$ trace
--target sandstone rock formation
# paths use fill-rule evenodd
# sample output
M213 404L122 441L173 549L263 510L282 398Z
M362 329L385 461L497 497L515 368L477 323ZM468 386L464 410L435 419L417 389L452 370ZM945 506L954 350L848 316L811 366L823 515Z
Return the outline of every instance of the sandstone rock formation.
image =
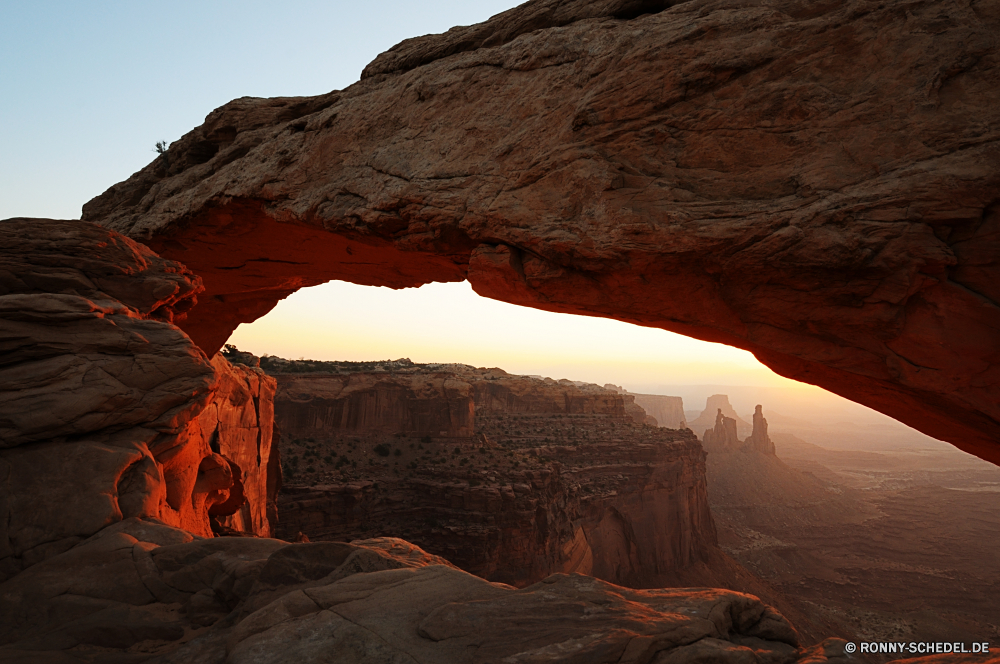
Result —
M726 417L720 408L718 409L714 428L706 430L703 435L703 442L705 450L710 453L717 452L727 452L738 451L740 444L737 435L737 424L734 418Z
M993 461L1000 461L1000 314L997 272L1000 172L996 75L1000 10L993 3L948 6L935 2L845 0L817 5L788 0L759 4L722 0L647 3L534 0L479 25L406 41L378 58L352 87L312 98L238 99L217 110L147 167L84 206L84 217L143 241L203 276L207 291L183 326L207 353L214 353L238 324L256 319L297 288L334 279L397 287L467 278L485 296L554 311L611 317L748 349L779 374L816 384Z
M275 411L285 433L293 438L322 436L332 432L349 433L377 432L440 437L470 437L473 433L475 416L497 413L516 414L547 413L607 415L618 420L628 418L642 425L649 419L644 410L635 405L631 396L615 394L594 384L511 375L500 369L481 369L459 364L439 364L419 365L404 359L388 362L339 362L295 361L269 356L258 361L278 379Z
M717 414L720 410L724 416L735 421L737 435L742 436L750 435L752 431L752 426L740 417L730 403L727 395L717 394L707 398L705 408L698 417L688 422L689 427L696 431L701 431L708 427L714 427L717 419Z
M268 403L275 383L258 370L249 377L219 357L212 363L171 320L179 320L192 306L202 284L189 270L116 233L90 224L34 219L0 221L0 344L5 358L0 366L0 579L61 552L111 524L128 517L154 517L201 535L211 535L209 514L228 519L232 527L262 534L270 532L258 502L267 482L255 461L243 457L244 444L253 440L264 464L269 460L271 425ZM234 482L234 475L242 475L241 486Z
M242 501L231 495L229 504L209 511L225 529L268 537L273 535L273 525L277 516L276 499L280 484L279 448L276 441L274 408L276 381L258 368L228 362L226 358L219 354L211 361L216 374L211 401L198 416L201 439L208 440L211 451L222 455L228 462L241 487Z
M702 440L706 451L723 453L736 452L751 452L774 456L775 448L767 433L767 422L762 413L762 405L757 405L755 410L751 435L741 442L737 434L738 428L737 419L725 416L721 408L717 409L715 425L712 429L705 430Z
M744 451L755 452L767 455L775 456L775 447L768 435L767 428L767 421L763 416L761 405L756 405L753 417L753 427L752 434L744 442Z
M839 662L844 642L832 640L811 649L800 648L797 632L780 614L749 595L709 589L630 590L580 575L557 575L521 591L474 577L398 539L381 539L343 543L289 544L278 540L243 538L202 539L153 521L132 518L106 528L65 553L37 565L0 586L0 657L3 661L200 663L204 664L286 663L308 661L375 663L421 661L448 664L512 661L601 663L624 662Z

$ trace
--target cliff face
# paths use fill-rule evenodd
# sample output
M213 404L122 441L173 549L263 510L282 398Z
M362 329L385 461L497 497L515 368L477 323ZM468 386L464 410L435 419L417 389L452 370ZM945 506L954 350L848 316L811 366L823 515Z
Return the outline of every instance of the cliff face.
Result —
M482 416L490 413L515 414L595 414L606 415L615 419L630 419L641 418L638 423L643 423L646 415L629 408L633 400L595 385L566 380L540 379L510 375L498 369L473 372L469 379L474 383L476 412Z
M388 533L406 538L482 577L522 586L556 572L578 572L633 586L652 587L666 574L701 560L716 540L705 493L704 454L693 434L642 425L648 416L627 396L594 385L510 375L497 369L484 370L452 364L448 374L440 366L400 365L397 360L395 381L425 384L429 377L444 384L462 384L473 400L476 435L425 436L406 427L407 418L394 415L360 430L335 426L301 428L299 421L327 421L326 411L309 410L325 394L335 394L341 385L365 386L380 395L383 368L373 374L326 375L278 374L277 418L284 431L297 432L287 446L289 482L280 499L279 534L290 539L304 532L310 539L344 539ZM337 363L279 363L285 370L336 369ZM282 418L285 411L297 418L287 424ZM442 393L426 397L444 404ZM321 394L307 393L313 385Z
M277 382L258 368L229 362L220 354L211 360L216 376L212 397L198 417L201 438L209 441L210 449L227 460L233 475L233 486L228 502L208 512L224 529L272 537L275 502L280 483L279 448L275 439L274 400Z
M313 541L324 540L342 541L391 533L431 550L463 569L484 578L523 587L563 569L573 554L564 551L574 538L572 501L557 471L547 467L492 474L493 482L477 473L442 471L407 472L403 479L369 468L361 474L372 479L305 486L286 486L279 498L279 535L292 540L303 532Z
M450 373L395 376L367 374L353 374L345 376L283 374L279 376L275 410L282 429L290 437L304 437L322 435L330 431L357 432L403 432L418 435L451 436L471 436L473 428L473 398L471 386Z
M705 455L693 435L675 436L672 440L658 440L630 445L604 443L552 449L551 454L566 466L565 481L574 483L584 495L579 508L580 517L572 550L575 558L563 570L582 573L634 588L669 586L672 574L708 557L709 549L717 544L715 529L707 500L705 472Z
M189 270L122 236L90 224L36 219L17 219L0 222L0 404L0 578L66 550L110 524L132 517L152 517L201 535L211 535L209 514L225 517L240 510L242 487L233 478L240 473L226 456L240 464L253 502L263 490L263 480L240 451L253 440L263 456L269 451L271 421L267 403L274 380L255 373L252 386L220 360L212 364L175 324L191 307L202 284ZM247 515L256 532L266 533L266 520Z
M629 393L633 396L636 404L641 407L652 417L656 419L659 426L676 429L687 427L682 398L670 396Z

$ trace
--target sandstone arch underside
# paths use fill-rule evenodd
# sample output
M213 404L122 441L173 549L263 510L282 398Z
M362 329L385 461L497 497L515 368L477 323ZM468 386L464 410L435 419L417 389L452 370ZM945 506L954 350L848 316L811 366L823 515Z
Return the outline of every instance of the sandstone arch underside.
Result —
M372 62L356 85L314 98L238 99L217 110L144 169L87 204L82 217L137 239L202 276L206 290L180 326L211 356L239 324L257 319L294 290L334 279L395 287L468 279L480 295L546 310L609 317L747 349L781 375L823 387L1000 464L1000 96L997 89L1000 4L924 1L737 2L733 0L694 0L687 2L530 2L479 25L404 42Z

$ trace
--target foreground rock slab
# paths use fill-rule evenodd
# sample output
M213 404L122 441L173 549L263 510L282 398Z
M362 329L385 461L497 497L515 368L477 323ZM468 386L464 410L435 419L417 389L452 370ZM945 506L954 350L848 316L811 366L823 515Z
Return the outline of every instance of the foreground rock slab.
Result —
M520 591L472 576L402 540L385 538L344 543L291 544L278 540L247 538L199 538L155 521L132 519L113 525L65 553L38 564L0 586L0 661L213 663L276 662L435 662L439 664L493 662L576 662L583 664L622 662L751 662L840 661L820 651L837 649L838 641L826 641L819 650L799 648L797 632L781 615L752 596L712 589L629 590L582 575L555 575Z
M984 458L1000 462L1000 297L997 260L1000 255L1000 108L997 75L1000 8L994 3L960 4L921 0L745 3L728 0L613 2L534 0L476 26L408 40L376 59L356 85L315 98L238 99L215 111L150 165L84 206L84 217L138 239L203 276L207 292L183 326L206 352L213 355L239 323L254 320L296 289L336 278L395 288L467 278L481 295L547 310L609 317L745 348L778 373L829 389Z

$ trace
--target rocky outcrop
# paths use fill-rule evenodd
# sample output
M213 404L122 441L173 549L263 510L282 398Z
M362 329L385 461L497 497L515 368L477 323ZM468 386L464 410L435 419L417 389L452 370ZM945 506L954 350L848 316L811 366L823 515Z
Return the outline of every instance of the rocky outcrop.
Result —
M750 452L756 452L772 456L775 456L775 447L768 435L767 420L763 417L762 406L758 404L755 408L753 419L753 427L752 434L744 441L743 450Z
M659 426L657 419L647 414L644 408L635 402L631 396L626 396L627 400L625 406L626 412L636 424L645 424L651 426Z
M686 424L682 398L669 396L641 394L632 393L620 386L612 384L604 384L605 388L626 396L636 406L642 409L646 415L646 420L635 419L637 423L646 423L652 426L662 426L670 428L686 428Z
M221 358L212 363L175 324L192 306L202 284L189 270L118 234L90 224L34 219L0 221L0 346L4 350L0 371L0 579L59 553L113 523L131 517L153 517L200 535L211 535L209 514L225 517L242 509L244 495L254 504L265 483L255 465L242 457L245 439L257 437L264 457L269 452L271 423L267 405L257 403L274 381L257 372L251 386ZM266 521L248 514L250 523L231 523L261 533L267 532ZM233 477L243 474L242 487Z
M1000 462L1000 312L997 273L1000 172L996 75L1000 13L994 4L940 8L940 3L854 0L809 6L795 0L753 6L733 0L644 3L534 0L481 24L405 42L373 62L360 83L312 98L239 99L219 109L147 167L84 206L84 217L141 240L203 276L207 292L183 326L208 353L214 353L238 324L256 319L294 289L335 279L395 287L466 278L484 296L553 311L605 316L748 349L779 374L824 387L973 453Z
M714 428L705 431L702 440L706 451L710 453L717 452L727 452L736 451L741 447L737 434L737 423L735 419L725 416L720 407L717 411Z
M216 376L211 400L198 417L201 439L208 440L211 451L223 456L230 466L242 500L232 490L228 503L209 511L220 527L228 530L268 537L273 535L277 493L280 486L279 448L275 439L275 421L274 410L276 381L258 368L228 362L220 353L212 361Z
M738 427L736 419L725 416L721 407L717 410L715 426L711 429L705 430L703 437L703 443L706 451L723 453L734 452L751 452L774 456L775 448L767 433L767 422L762 413L762 406L757 404L753 418L753 427L751 435L741 442L737 435Z
M475 414L485 415L493 413L522 414L540 413L603 414L616 419L655 424L632 399L588 383L511 375L500 369L481 369L459 364L415 364L407 360L384 362L339 362L291 361L269 356L258 361L278 379L275 411L285 433L292 438L323 437L329 432L358 433L392 433L439 437L470 437L473 433Z
M645 423L647 415L634 407L634 400L618 393L593 384L570 380L511 375L500 369L465 371L475 390L476 413L484 416L492 414L521 415L536 414L605 415L617 420L629 420L640 424Z
M521 591L477 578L401 540L386 538L343 543L290 544L270 539L234 538L203 539L149 520L132 518L107 528L82 543L0 585L0 656L7 661L147 661L159 664L290 663L322 656L327 661L382 663L416 661L455 664L507 661L532 662L553 661L586 663L651 662L658 664L711 661L723 664L754 661L823 663L841 661L844 641L829 640L817 648L800 648L798 634L782 615L750 595L702 588L637 591L578 575L556 575Z
M717 413L721 411L724 416L735 421L737 435L746 436L752 434L752 426L740 417L730 403L727 395L717 394L707 398L705 408L697 418L692 420L688 424L694 431L699 431L716 426Z
M405 432L420 436L426 435L454 437L471 435L473 431L473 397L470 385L447 373L393 376L356 373L342 376L279 374L276 415L285 434L294 437L322 436L330 432Z

